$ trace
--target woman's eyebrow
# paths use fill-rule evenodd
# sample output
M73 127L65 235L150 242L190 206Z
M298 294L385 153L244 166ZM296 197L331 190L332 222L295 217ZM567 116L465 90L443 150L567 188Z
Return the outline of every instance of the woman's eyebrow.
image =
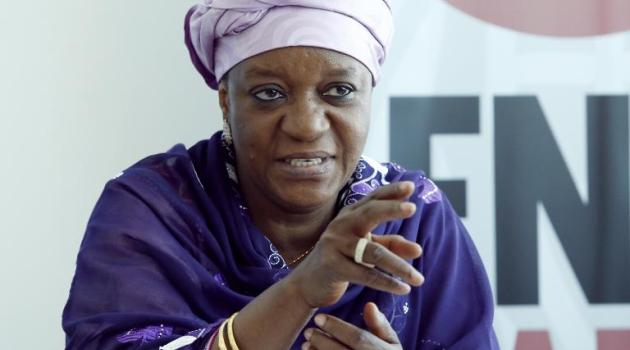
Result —
M357 80L360 79L359 69L349 66L351 67L334 68L325 71L322 76L327 79ZM261 67L256 66L245 69L244 76L246 79L259 78L265 78L282 79L284 72L272 69Z
M246 78L257 77L276 78L280 75L276 71L260 67L250 67L252 68L248 68L245 72L245 76Z
M327 77L334 77L353 78L357 78L358 76L358 71L356 68L352 67L348 67L346 68L338 68L332 69L326 72L325 75Z

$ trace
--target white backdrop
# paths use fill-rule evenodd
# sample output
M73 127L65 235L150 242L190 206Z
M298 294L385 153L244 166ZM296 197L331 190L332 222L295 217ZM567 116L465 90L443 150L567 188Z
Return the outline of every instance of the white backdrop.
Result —
M0 174L0 275L2 279L0 291L0 338L5 349L63 349L64 336L60 326L62 309L66 301L81 238L89 215L106 181L130 165L147 155L163 151L180 142L190 145L219 129L221 120L215 94L207 89L190 63L183 39L183 17L193 1L114 1L44 0L16 1L0 0L0 148L3 152L2 170Z
M0 270L2 278L0 293L0 333L5 349L63 348L64 338L59 321L74 269L74 263L87 218L105 182L133 162L183 141L188 146L220 129L220 118L215 94L207 89L190 63L183 42L182 19L191 2L42 0L21 1L0 0L0 144L4 157L0 179ZM434 136L431 143L432 175L438 179L465 178L468 184L468 216L465 221L484 259L491 282L495 285L495 238L493 98L498 95L537 95L582 198L587 201L585 98L587 94L630 94L630 32L587 38L566 39L528 35L490 25L460 12L441 0L399 0L395 5L397 36L374 99L373 122L366 153L380 160L389 160L389 96L480 96L480 135ZM518 330L548 330L554 349L596 350L596 329L630 329L630 305L589 306L541 205L539 222L540 306L498 307L495 326L503 349L513 349Z

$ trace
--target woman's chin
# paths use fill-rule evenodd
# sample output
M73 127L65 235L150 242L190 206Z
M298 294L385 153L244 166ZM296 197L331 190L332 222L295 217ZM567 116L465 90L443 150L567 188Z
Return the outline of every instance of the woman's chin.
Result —
M344 174L340 171L340 167L334 162L329 160L318 166L302 167L293 167L287 164L277 164L267 178L269 187L275 195L274 196L282 208L291 212L298 212L302 213L316 210L325 207L330 208L331 204L336 201L339 191L343 185L341 179Z
M279 194L279 197L282 207L291 212L300 213L306 213L334 205L338 194L338 189L334 186L328 186L317 184L307 184L303 185L283 186L282 190Z

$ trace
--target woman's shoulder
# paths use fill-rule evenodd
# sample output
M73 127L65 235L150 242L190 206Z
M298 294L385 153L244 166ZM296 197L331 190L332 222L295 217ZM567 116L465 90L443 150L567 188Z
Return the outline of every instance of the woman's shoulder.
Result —
M131 165L114 177L115 180L126 180L142 176L160 176L168 178L180 173L191 165L192 161L189 151L183 143L177 143L169 149L163 152L153 154L145 157ZM207 140L199 142L207 142ZM193 148L198 146L196 144Z
M196 230L196 226L203 222L202 208L204 203L199 202L203 197L204 189L196 175L189 151L183 144L177 144L166 151L148 156L135 163L106 183L91 213L85 237L85 241L92 241L97 238L115 242L133 237L136 241L150 241L163 238L178 230L190 226L191 232ZM176 225L177 229L168 225ZM106 235L98 234L106 231Z
M111 220L115 221L122 217L128 217L131 212L133 217L139 217L139 213L152 214L158 217L170 216L174 215L180 217L200 216L200 209L203 205L205 189L196 171L191 150L205 146L209 140L205 140L188 149L182 144L176 144L166 151L148 156L130 166L106 183L92 213L91 221L97 218L102 219L104 214L111 216Z
M184 144L180 143L176 144L164 152L156 153L145 157L120 172L107 183L105 187L112 186L124 186L130 189L139 189L146 190L160 188L164 190L169 189L173 189L180 190L184 187L195 187L199 186L203 188L195 163L198 163L199 154L205 151L208 147L210 140L206 139L198 142L193 146L188 149Z

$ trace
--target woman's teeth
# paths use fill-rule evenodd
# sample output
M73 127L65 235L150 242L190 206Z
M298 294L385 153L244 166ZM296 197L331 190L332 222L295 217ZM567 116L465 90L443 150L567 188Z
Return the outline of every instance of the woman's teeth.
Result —
M288 163L292 166L299 167L306 167L318 165L322 163L324 159L320 158L312 158L310 159L288 159L287 162Z

